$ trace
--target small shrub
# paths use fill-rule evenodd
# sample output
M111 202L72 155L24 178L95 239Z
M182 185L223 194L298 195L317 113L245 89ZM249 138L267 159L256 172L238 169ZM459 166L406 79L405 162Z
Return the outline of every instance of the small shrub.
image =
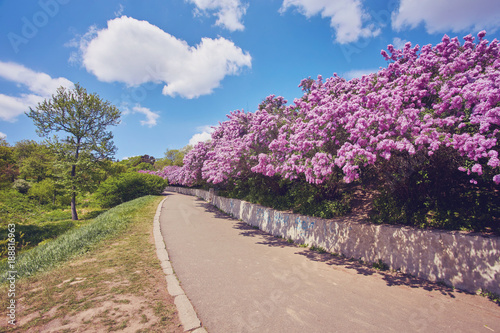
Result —
M51 202L55 203L57 189L54 181L50 179L46 179L38 183L33 184L27 192L30 198L36 198L40 204L46 204Z
M372 266L373 268L377 270L384 271L389 270L389 266L380 259L378 261L373 263Z
M32 201L26 196L13 189L7 189L0 191L0 223L21 223L26 220L31 218L35 218L41 214L41 211L39 205Z
M12 187L18 191L19 193L26 194L30 188L31 187L29 183L29 182L23 179L16 179L13 184Z
M480 296L486 297L492 301L500 305L500 295L489 291L481 289L478 291Z
M310 250L315 251L319 253L325 253L327 252L325 248L318 246L314 246L314 245L310 247Z
M131 172L109 178L99 186L94 196L96 201L104 208L109 208L142 196L149 195L158 195L162 193L168 183L161 177L154 175L141 173Z

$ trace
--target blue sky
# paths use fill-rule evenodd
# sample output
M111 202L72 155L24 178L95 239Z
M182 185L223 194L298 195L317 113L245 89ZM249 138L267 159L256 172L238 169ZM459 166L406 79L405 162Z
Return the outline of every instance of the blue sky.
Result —
M284 96L290 103L303 94L298 86L302 78L330 77L335 73L348 79L373 72L388 65L379 52L390 44L400 47L407 41L421 45L438 43L444 34L460 37L486 30L488 40L500 39L500 0L273 0L44 0L34 1L0 0L0 134L11 144L23 139L39 140L31 120L23 113L52 95L60 85L71 87L75 82L116 105L123 113L121 124L112 128L118 150L116 159L146 154L161 158L166 149L176 149L209 136L210 127L226 119L225 115L234 110L254 111L265 97L272 94Z

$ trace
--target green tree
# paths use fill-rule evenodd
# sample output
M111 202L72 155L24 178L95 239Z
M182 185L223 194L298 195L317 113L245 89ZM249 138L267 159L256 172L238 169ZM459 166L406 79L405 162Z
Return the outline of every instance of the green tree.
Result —
M51 179L44 179L42 182L34 183L28 191L29 197L36 198L40 204L45 204L51 202L55 205L56 200L56 196L60 193L57 185L55 181Z
M95 199L102 207L107 208L112 207L127 201L146 195L160 195L168 184L168 182L161 177L153 175L135 172L127 172L107 179L102 183L94 194Z
M53 165L55 161L55 155L47 145L43 143L38 143L32 140L21 140L14 145L14 154L19 167L20 177L26 179L34 179L39 182L53 175Z
M77 221L76 200L77 193L87 191L89 187L89 178L87 170L92 170L92 163L112 157L117 150L112 140L113 136L111 131L107 131L107 127L117 125L120 118L121 112L109 102L103 100L95 93L89 94L80 84L75 84L74 89L58 88L57 93L50 99L38 104L35 109L31 108L27 115L34 123L37 128L38 135L46 137L52 134L56 134L51 142L51 146L57 151L62 166L68 168L68 174L63 179L64 187L71 193L71 203L72 219ZM58 137L59 132L63 132L66 136Z
M183 161L185 154L191 150L192 146L191 145L187 145L181 149L167 149L165 153L165 157L156 161L155 166L155 168L159 170L162 169L166 166L173 166L171 165L179 166L183 166Z
M19 174L18 167L15 160L14 152L14 148L9 145L5 139L0 137L0 185L11 184Z
M153 156L145 155L141 155L143 156L136 156L130 157L119 162L118 163L123 166L125 167L127 172L131 171L148 170L154 170L154 167L156 160Z
M118 162L118 164L122 165L125 169L127 171L132 168L140 164L142 159L141 156L132 156L134 157L129 157Z

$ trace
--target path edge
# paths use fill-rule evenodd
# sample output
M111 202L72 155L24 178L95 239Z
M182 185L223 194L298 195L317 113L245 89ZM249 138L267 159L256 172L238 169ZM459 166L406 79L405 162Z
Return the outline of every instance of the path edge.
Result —
M160 225L160 221L159 221L163 206L168 197L165 197L159 204L157 208L153 223L153 233L156 249L156 253L164 273L168 291L171 296L174 297L174 301L184 332L203 333L208 333L202 325L189 299L180 285L179 280L173 271L172 267L163 237L161 233Z

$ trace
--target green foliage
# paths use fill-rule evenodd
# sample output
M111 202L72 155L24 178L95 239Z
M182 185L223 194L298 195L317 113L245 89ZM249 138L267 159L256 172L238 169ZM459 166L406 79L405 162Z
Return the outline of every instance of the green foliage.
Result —
M489 291L487 290L480 289L478 292L480 296L486 297L492 301L500 305L500 295Z
M94 171L96 162L101 161L114 155L116 148L112 140L113 136L111 131L107 131L107 127L117 125L121 114L119 110L109 102L102 100L96 93L88 94L86 90L78 84L75 84L74 89L58 88L57 93L50 99L38 104L35 109L31 108L27 116L32 119L39 135L46 137L53 133L60 134L65 133L66 137L55 136L51 142L51 148L58 153L59 166L67 170L61 178L61 182L72 197L71 206L73 219L77 221L76 202L76 193L88 191L99 178L94 176L99 173Z
M19 174L18 166L17 165L14 154L14 148L7 143L4 138L0 138L0 187L3 186L10 185L15 179Z
M160 170L167 166L183 166L183 161L184 157L194 146L188 145L180 149L167 149L164 155L164 157L156 161L154 166L156 170Z
M153 156L145 155L139 156L132 156L117 163L123 167L125 172L129 172L143 170L155 170L155 168L157 161Z
M69 206L69 196L58 196L56 201L59 206L52 203L41 205L38 200L32 198L13 189L4 189L0 191L0 257L7 253L7 228L8 224L16 224L16 248L19 253L25 250L33 247L42 242L55 238L69 229L76 227L85 222L75 222L71 221L71 212L68 210ZM89 208L85 210L87 211L83 218L88 219L96 216L102 212L102 209Z
M75 222L71 221L71 213L68 211L64 212L60 211L55 211L59 216L52 215L55 221L46 223L34 224L16 224L16 245L17 253L28 248L32 248L43 242L54 239L65 232L75 227ZM0 241L0 257L5 258L7 254L7 242ZM7 240L8 231L6 226L0 226L0 240Z
M135 166L128 169L127 171L131 172L135 171L146 170L154 170L154 166L153 165L149 163L141 162Z
M28 219L33 218L41 214L41 210L39 206L34 202L30 201L26 195L21 194L17 191L13 189L5 189L0 191L0 225L11 223L22 223Z
M102 240L123 230L128 224L132 220L132 216L141 208L146 205L151 203L157 197L147 196L125 203L110 210L100 215L93 221L78 228L73 228L52 241L44 243L31 250L19 255L17 259L16 266L18 277L23 277L32 275L37 272L45 270L55 265L72 258L77 255L84 253L90 249ZM0 282L6 282L8 269L6 259L0 265Z
M397 168L393 165L387 165L385 169L385 181L380 181L380 195L374 200L373 207L370 217L373 222L379 224L399 224L408 225L420 228L435 228L453 230L462 230L500 233L500 194L493 183L487 179L477 178L478 185L471 185L467 174L458 170L459 162L454 154L448 152L436 154L430 158L413 161L407 156L403 162L403 155ZM490 177L486 174L484 178Z
M54 205L56 198L60 191L58 189L56 184L54 180L50 179L46 179L38 183L34 183L31 187L28 192L28 196L37 200L41 204L46 204L52 202Z
M389 266L380 259L379 260L373 263L372 266L373 268L377 270L384 271L389 270Z
M30 188L31 187L30 183L23 179L16 179L13 184L12 187L20 193L22 194L26 194Z
M220 191L221 195L240 199L266 206L279 210L291 210L296 213L318 217L327 218L331 218L345 215L351 211L350 204L350 195L347 187L342 191L337 187L330 184L318 185L309 184L303 179L298 179L291 181L274 177L269 177L257 174L252 177L242 180L240 179L232 182L228 182L228 186L224 190Z
M109 178L100 185L95 194L95 200L103 207L112 207L127 201L146 195L160 195L168 184L162 177L148 174L133 172L129 172Z
M116 163L125 167L125 170L127 170L131 168L136 166L141 163L141 156L134 156L122 160Z
M19 167L20 177L26 179L33 179L37 181L40 181L48 177L52 176L53 173L52 166L55 161L56 157L53 151L49 147L47 143L38 143L32 140L21 140L14 145L14 156Z
M7 225L11 223L16 225L16 248L18 252L26 248L34 246L45 239L54 237L61 233L60 230L68 230L65 227L51 226L46 229L46 232L42 230L39 221L44 219L47 215L42 207L29 199L27 195L24 195L13 189L5 189L0 191L0 257L3 257L7 252Z
M325 248L318 246L314 246L314 245L310 247L311 252L312 251L315 251L319 253L325 253L327 252Z

